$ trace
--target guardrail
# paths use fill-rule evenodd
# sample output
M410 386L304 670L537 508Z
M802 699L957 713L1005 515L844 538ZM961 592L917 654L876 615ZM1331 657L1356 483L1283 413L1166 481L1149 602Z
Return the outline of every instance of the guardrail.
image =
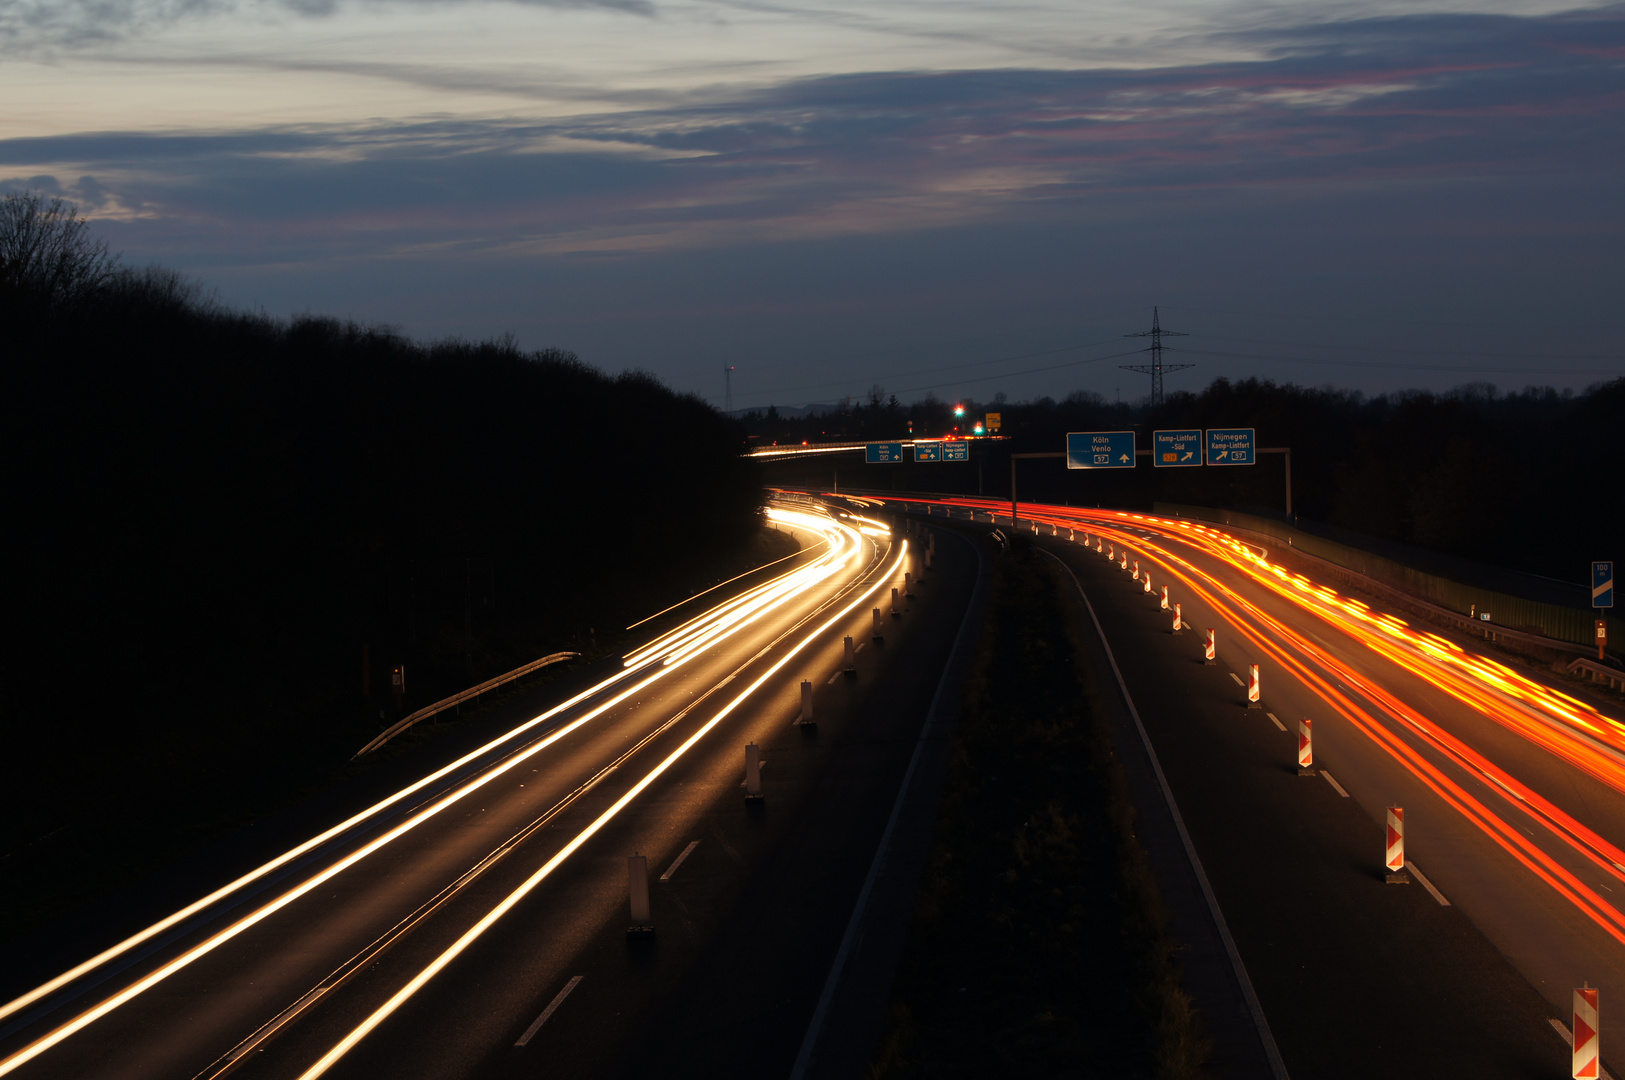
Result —
M1387 598L1449 624L1460 630L1496 643L1520 645L1526 648L1561 653L1590 653L1591 647L1547 636L1510 628L1493 622L1474 618L1433 603L1412 593L1292 545L1284 549L1279 546L1280 537L1235 525L1231 522L1213 522L1267 550L1286 551L1321 568L1325 573L1348 584Z
M581 656L580 652L560 652L545 656L507 673L493 678L414 712L388 728L359 750L349 760L353 761L374 750L418 722L488 691L546 666Z
M1183 517L1247 530L1289 545L1294 552L1317 558L1337 568L1381 584L1413 603L1422 603L1470 631L1493 640L1529 640L1574 653L1595 650L1595 612L1527 598L1484 587L1470 585L1414 568L1386 557L1265 518L1234 511L1158 501L1153 512L1163 516ZM1625 625L1610 617L1610 639L1625 640ZM1475 620L1474 616L1492 612L1492 620Z
M1625 690L1625 672L1610 668L1594 660L1581 657L1568 664L1567 669L1570 673L1596 681L1605 683L1614 689Z

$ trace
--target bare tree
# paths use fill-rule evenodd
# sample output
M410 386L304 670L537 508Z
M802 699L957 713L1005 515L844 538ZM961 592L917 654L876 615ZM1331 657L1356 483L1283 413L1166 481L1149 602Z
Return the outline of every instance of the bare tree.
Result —
M115 271L118 256L108 254L105 242L90 235L88 221L79 216L77 206L62 199L35 192L13 193L0 197L0 291L52 304L70 301L106 283Z

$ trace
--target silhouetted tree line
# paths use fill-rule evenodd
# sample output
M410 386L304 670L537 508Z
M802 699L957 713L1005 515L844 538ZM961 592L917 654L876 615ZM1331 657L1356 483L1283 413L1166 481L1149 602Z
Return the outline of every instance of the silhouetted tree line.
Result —
M121 270L76 228L71 208L7 199L0 234L16 239L18 216L52 214L77 256L44 244L0 246L0 310L8 519L4 609L12 630L4 660L1 855L77 813L211 798L223 788L278 783L310 761L340 762L381 727L392 663L407 664L410 709L554 650L580 647L714 580L713 568L751 539L761 492L738 426L695 397L675 394L647 375L604 376L565 351L522 352L510 342L416 344L388 331L315 317L283 321L224 309L172 272Z
M1109 402L1090 391L1020 403L965 403L968 421L998 410L1009 442L979 449L983 462L867 467L850 458L784 462L774 475L828 484L838 468L841 487L974 492L980 464L985 495L1009 496L1009 451L1061 450L1067 431L1136 429L1140 448L1149 448L1152 430L1174 428L1255 427L1261 447L1291 447L1295 513L1368 535L1572 582L1585 581L1591 559L1625 557L1625 477L1620 447L1625 444L1625 379L1614 379L1579 393L1534 387L1506 394L1487 384L1470 384L1445 393L1405 391L1369 397L1352 391L1220 378L1199 393L1174 393L1159 408ZM1147 509L1156 499L1279 514L1284 510L1284 462L1268 454L1252 467L1153 468L1145 457L1133 471L1065 471L1059 462L1021 462L1017 490L1024 496ZM847 404L804 419L750 414L743 419L755 442L834 439L837 431L866 439L900 438L912 418L916 433L937 436L952 429L951 403L929 400L911 406L885 407L878 388L867 403Z

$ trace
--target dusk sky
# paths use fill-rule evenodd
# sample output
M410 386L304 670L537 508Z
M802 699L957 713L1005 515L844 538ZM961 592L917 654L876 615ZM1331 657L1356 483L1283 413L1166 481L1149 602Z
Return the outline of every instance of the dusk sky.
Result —
M610 372L637 367L719 403L729 364L737 407L831 401L878 384L902 398L1145 394L1146 378L1119 370L1159 304L1165 326L1189 333L1165 359L1198 366L1167 377L1170 390L1247 376L1376 391L1474 382L1579 388L1625 371L1625 6L1476 0L1393 3L1105 2L458 2L454 0L0 0L0 190L34 189L75 199L128 264L159 263L188 272L230 304L280 316L310 312L393 326L417 338L515 336L524 347L562 346Z

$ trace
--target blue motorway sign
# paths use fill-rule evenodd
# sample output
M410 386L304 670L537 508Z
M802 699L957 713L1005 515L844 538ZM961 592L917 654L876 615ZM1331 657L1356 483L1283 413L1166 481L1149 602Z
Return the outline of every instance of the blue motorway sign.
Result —
M903 444L898 441L888 443L872 443L866 444L866 463L895 463L904 461L903 450Z
M1132 468L1135 464L1135 433L1131 431L1116 431L1112 432L1089 432L1067 433L1066 463L1068 469Z
M941 460L939 444L931 443L915 443L914 448L914 461L919 462L935 462Z
M1614 606L1614 565L1612 561L1594 561L1592 565L1592 596L1594 608L1610 608Z
M941 461L969 461L969 444L964 442L949 442L941 445Z
M1256 463L1256 449L1255 428L1235 428L1231 429L1208 429L1206 433L1206 464L1211 465L1251 465Z
M1198 429L1153 431L1152 462L1155 467L1198 467L1202 466L1202 431Z

